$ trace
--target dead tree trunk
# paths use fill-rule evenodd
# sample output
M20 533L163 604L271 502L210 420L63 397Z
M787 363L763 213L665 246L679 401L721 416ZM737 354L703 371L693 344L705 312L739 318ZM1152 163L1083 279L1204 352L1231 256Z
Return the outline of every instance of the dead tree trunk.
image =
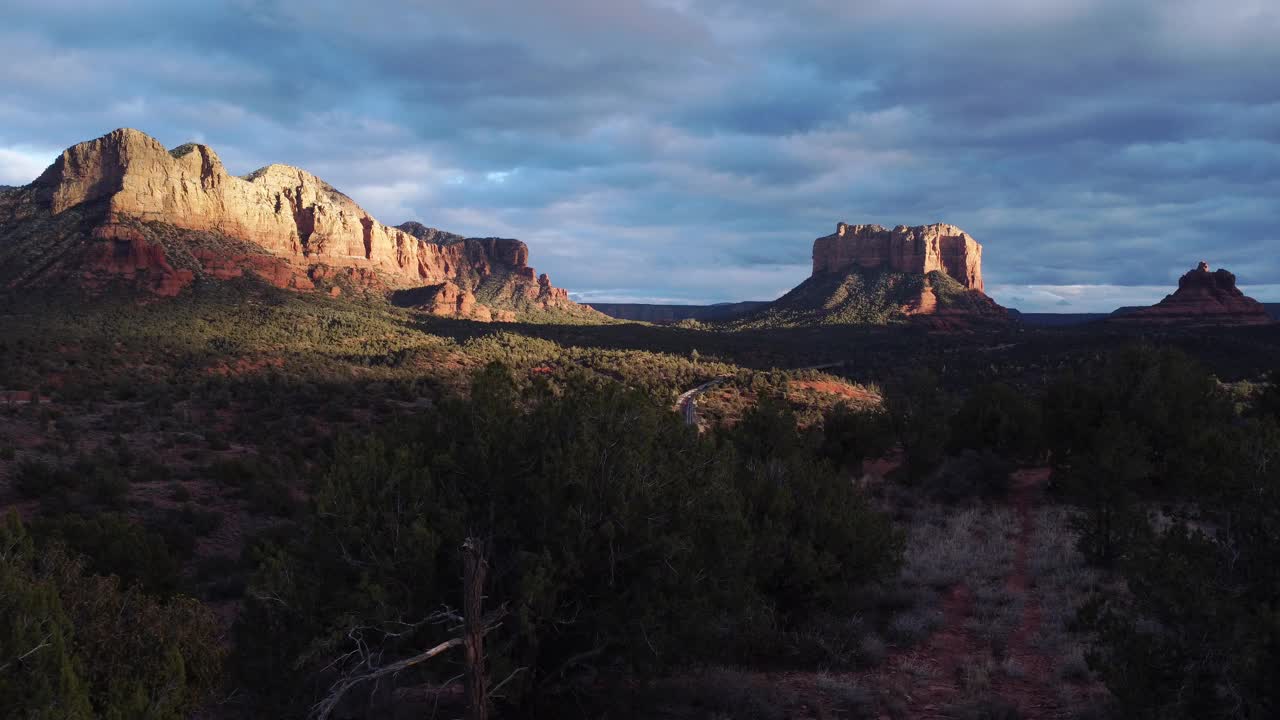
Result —
M488 565L483 541L470 537L463 544L464 584L463 610L464 614L464 644L465 682L467 698L467 720L488 720L488 703L483 640L487 623L483 615L483 594Z

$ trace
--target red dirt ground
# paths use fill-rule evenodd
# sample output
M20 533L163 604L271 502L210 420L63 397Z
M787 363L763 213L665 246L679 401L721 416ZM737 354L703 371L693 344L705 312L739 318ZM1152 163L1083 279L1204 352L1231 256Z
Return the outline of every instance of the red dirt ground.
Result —
M1013 475L1013 503L1020 521L1013 573L1006 579L1006 586L1010 592L1025 598L1022 620L1010 639L1006 655L1024 668L1025 674L1022 678L1001 677L993 685L998 696L1017 705L1024 720L1065 717L1058 704L1057 681L1054 675L1054 661L1031 646L1031 641L1040 626L1043 611L1036 594L1029 594L1028 555L1031 539L1035 529L1033 509L1037 495L1048 480L1049 470L1045 468L1016 471Z
M790 381L789 386L794 389L806 389L829 394L836 394L860 402L872 404L879 403L881 399L879 395L857 386L831 381Z

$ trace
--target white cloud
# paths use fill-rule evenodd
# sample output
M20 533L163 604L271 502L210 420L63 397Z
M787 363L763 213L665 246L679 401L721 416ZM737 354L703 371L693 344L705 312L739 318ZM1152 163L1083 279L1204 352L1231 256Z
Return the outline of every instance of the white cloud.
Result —
M39 150L26 146L12 146L8 147L0 146L0 184L18 186L28 184L39 176L58 155L60 151L54 150Z
M1120 307L1131 306L1144 306L1156 303L1176 288L1159 286L1085 285L1034 285L988 285L987 292L1001 304L1026 312L1073 313L1108 313Z
M496 0L459 4L323 0L303 6L274 0L203 3L13 0L22 4L0 39L22 61L0 66L0 183L29 183L57 154L55 149L130 124L171 144L204 139L236 174L276 161L306 168L347 193L385 223L412 218L456 233L518 237L530 243L533 264L584 297L706 301L774 298L807 277L810 242L840 220L888 224L948 221L967 229L986 246L986 275L998 300L1026 310L1099 310L1158 301L1200 257L1240 272L1242 281L1280 282L1280 262L1270 248L1280 176L1276 61L1280 59L1280 5L1273 0L992 0L984 4L955 0L793 0L659 0L609 4L555 0L518 7Z

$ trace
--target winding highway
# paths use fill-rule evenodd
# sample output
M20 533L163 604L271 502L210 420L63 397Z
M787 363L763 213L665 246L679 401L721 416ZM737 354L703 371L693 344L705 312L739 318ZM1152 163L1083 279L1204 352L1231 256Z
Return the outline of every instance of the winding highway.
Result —
M728 380L730 376L723 376L713 379L683 393L678 397L675 408L682 416L686 425L697 426L697 409L696 405L698 396L711 388Z

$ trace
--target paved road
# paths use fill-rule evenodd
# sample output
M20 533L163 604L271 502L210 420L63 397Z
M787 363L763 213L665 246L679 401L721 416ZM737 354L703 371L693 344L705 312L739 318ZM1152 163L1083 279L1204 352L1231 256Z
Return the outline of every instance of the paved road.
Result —
M699 395L713 387L729 379L727 375L706 382L680 395L675 406L682 416L687 426L697 426L697 414L696 403Z

